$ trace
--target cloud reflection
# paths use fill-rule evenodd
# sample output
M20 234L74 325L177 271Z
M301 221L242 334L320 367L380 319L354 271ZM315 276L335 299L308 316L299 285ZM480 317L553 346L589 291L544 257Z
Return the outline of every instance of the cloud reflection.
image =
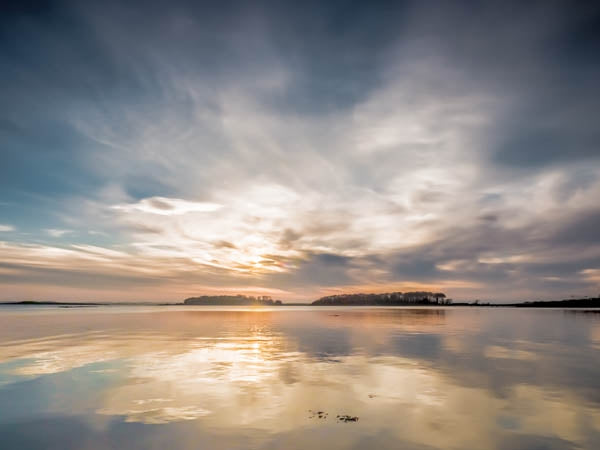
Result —
M25 395L19 388L21 382L43 386L46 379L59 389L67 384L57 381L77 372L77 379L95 381L102 390L71 404L55 403L41 407L40 412L81 414L94 424L98 417L148 425L194 423L199 432L248 433L260 437L257 449L294 436L301 430L313 430L299 441L310 446L312 435L339 425L332 420L310 419L308 409L360 416L360 422L335 444L348 449L358 433L379 433L381 448L394 448L391 443L406 442L409 449L417 446L475 448L499 446L555 438L548 447L590 444L600 432L600 399L597 395L597 341L599 322L590 317L547 311L523 311L416 309L313 311L225 311L129 310L115 315L110 309L91 312L45 313L28 316L32 327L41 326L38 336L24 337L14 320L3 320L2 336L7 344L0 347L0 373L10 377L0 390L0 396ZM75 320L88 331L66 334Z

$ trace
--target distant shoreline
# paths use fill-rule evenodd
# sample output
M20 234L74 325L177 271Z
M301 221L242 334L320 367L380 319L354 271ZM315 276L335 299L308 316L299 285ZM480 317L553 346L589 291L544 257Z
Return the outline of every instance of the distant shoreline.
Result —
M285 303L269 305L257 305L249 304L243 305L232 303L226 303L203 305L185 304L184 302L166 303L136 302L121 302L117 303L109 302L71 302L49 301L20 301L0 302L0 306L65 306L70 307L107 306L272 306L277 308L289 306L334 306L357 307L379 306L380 307L392 306L425 307L443 307L447 308L460 307L482 307L501 308L505 307L526 308L600 308L600 298L593 298L569 299L551 301L530 301L514 303L502 303L458 302L446 305L430 304L392 304L388 305L376 304L357 304L353 305L343 304L330 304L324 305L308 303Z

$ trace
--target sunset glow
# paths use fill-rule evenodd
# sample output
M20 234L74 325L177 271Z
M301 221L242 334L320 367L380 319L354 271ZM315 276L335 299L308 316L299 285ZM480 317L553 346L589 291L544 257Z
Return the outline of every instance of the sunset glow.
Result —
M591 50L596 35L576 32L592 13L584 8L576 11L563 4L521 6L517 15L492 4L482 7L472 21L465 5L412 3L380 6L315 5L302 11L287 2L218 9L186 3L172 9L153 4L140 17L136 5L65 1L41 14L16 7L4 14L0 103L0 300L179 301L191 294L238 292L306 302L335 291L445 290L452 298L502 301L592 295L599 292L600 248L600 169L598 143L597 57Z

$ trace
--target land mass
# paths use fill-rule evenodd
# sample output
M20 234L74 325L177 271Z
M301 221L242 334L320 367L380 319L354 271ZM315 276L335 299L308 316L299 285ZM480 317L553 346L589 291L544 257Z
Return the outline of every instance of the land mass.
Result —
M311 304L317 306L330 305L332 306L339 305L349 306L354 305L375 305L379 306L402 305L448 305L452 304L452 299L447 298L445 294L441 292L437 293L422 291L414 292L397 292L374 294L342 294L323 297L313 302Z
M520 307L550 308L560 308L564 307L573 308L600 308L600 297L596 298L570 299L555 301L540 301L516 303L507 305L505 306Z
M0 305L54 305L77 306L101 306L111 304L109 303L85 302L71 302L49 301L32 301L29 300L25 301L18 301L4 302L0 302Z
M44 305L66 307L104 306L117 306L121 305L140 306L210 305L225 306L345 306L437 306L467 307L471 306L488 307L550 308L600 308L600 297L591 298L568 299L552 301L530 301L515 303L505 303L455 302L445 297L444 293L416 292L401 293L397 292L380 294L343 294L323 297L311 303L284 303L279 300L274 300L267 296L222 295L191 297L180 303L118 302L71 302L49 301L22 301L0 302L0 305Z
M267 306L277 306L282 305L282 300L274 300L268 296L260 296L256 297L252 296L238 295L233 296L231 295L207 296L192 297L185 299L183 304L188 305L237 305L250 306L254 305Z
M515 303L482 303L477 300L469 303L465 302L453 302L453 300L446 297L444 293L436 293L419 291L405 293L397 292L378 294L345 294L323 297L313 302L312 305L319 306L350 306L355 305L370 306L408 306L412 305L427 306L445 305L446 306L471 306L504 307L547 308L600 308L600 297L593 298L568 299L553 301L530 301Z

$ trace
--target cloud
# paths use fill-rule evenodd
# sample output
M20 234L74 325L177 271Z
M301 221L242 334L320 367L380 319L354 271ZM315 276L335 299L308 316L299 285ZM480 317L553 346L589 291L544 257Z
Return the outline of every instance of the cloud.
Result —
M145 198L135 204L129 204L115 205L114 208L121 211L130 212L135 210L150 214L167 215L179 215L194 212L212 212L220 209L222 205L206 202L192 202L180 199L160 197Z
M15 227L11 225L4 224L0 224L0 232L10 232L15 230Z
M73 232L72 230L64 229L45 229L44 231L50 236L58 238Z
M446 287L452 297L511 299L593 292L598 286L588 274L598 267L598 248L600 173L596 119L600 110L594 84L600 73L593 51L600 38L593 25L600 15L595 7L572 9L566 1L540 5L482 3L475 12L463 4L408 2L378 5L315 4L306 9L291 2L236 4L225 10L181 1L168 8L152 1L141 19L134 5L108 1L100 7L91 2L59 4L39 15L17 9L4 17L1 49L13 56L1 62L2 84L0 118L2 216L33 233L0 249L13 262L4 270L21 271L17 292L26 292L28 284L80 287L98 275L140 288L147 279L162 285L157 295L215 289L273 289L290 298L304 298L332 290ZM62 237L63 247L47 237Z

